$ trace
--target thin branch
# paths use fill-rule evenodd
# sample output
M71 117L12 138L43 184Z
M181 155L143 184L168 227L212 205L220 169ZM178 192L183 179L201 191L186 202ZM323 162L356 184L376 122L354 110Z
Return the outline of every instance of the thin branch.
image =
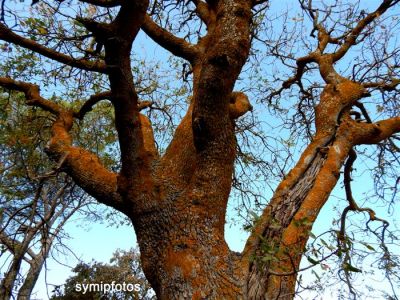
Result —
M297 83L302 91L306 93L301 82L301 79L305 71L307 64L311 63L316 61L315 53L313 52L306 56L298 58L296 61L297 66L295 75L289 78L283 82L281 88L271 93L268 97L270 99L281 94L284 90L290 88L292 85Z
M110 8L118 6L121 6L124 1L125 0L78 0L81 2L90 4L101 7Z
M28 49L54 60L69 66L78 68L84 70L91 71L95 71L101 73L106 73L106 64L102 61L91 61L86 59L80 58L74 58L70 56L56 51L52 49L39 44L35 41L25 38L16 34L2 23L0 23L0 39Z
M369 216L369 221L380 221L386 224L390 224L385 220L377 217L375 211L370 208L366 208L358 206L358 205L353 197L352 193L351 184L352 179L351 178L351 172L353 169L353 164L357 157L356 153L353 148L349 153L349 157L345 164L344 173L344 184L345 188L346 198L349 204L344 210L341 217L341 225L339 233L339 239L344 240L346 227L345 225L346 219L348 212L352 211L359 212L367 212Z
M155 103L151 101L142 101L138 103L138 107L139 111L143 110L147 108L152 108L152 105Z
M306 266L290 272L277 272L269 270L268 269L268 274L270 274L276 276L289 276L294 275L312 268L324 261L325 261L334 255L337 255L338 251L339 250L335 250L328 255L321 258L321 259L314 261L317 263ZM293 264L293 269L294 267L294 262Z
M361 112L365 119L368 123L372 123L372 121L366 109L362 103L360 102L355 102L355 106L359 108L361 111Z
M252 6L254 7L261 4L269 2L269 0L253 0L252 2Z

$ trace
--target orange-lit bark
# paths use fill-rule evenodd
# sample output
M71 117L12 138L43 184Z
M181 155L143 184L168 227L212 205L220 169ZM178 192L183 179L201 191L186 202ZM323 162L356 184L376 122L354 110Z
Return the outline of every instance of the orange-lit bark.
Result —
M231 179L235 154L235 141L232 120L241 115L251 108L246 97L239 93L231 94L234 83L248 54L249 48L250 4L246 1L222 1L211 10L222 19L219 24L210 24L208 28L215 27L196 47L195 51L202 56L201 62L193 58L194 82L194 92L188 112L178 127L171 143L156 169L155 185L159 187L159 202L156 211L147 214L146 218L133 220L138 237L141 252L144 256L143 267L158 296L162 299L233 299L242 294L242 272L237 266L238 256L230 251L224 239L225 212L231 186ZM154 28L146 25L146 31L167 48L171 47L171 39L167 36L160 37L158 31L151 33ZM186 56L194 47L179 42L177 51L174 47L170 52L179 51L179 55ZM222 26L228 22L231 27ZM182 47L188 47L183 52Z

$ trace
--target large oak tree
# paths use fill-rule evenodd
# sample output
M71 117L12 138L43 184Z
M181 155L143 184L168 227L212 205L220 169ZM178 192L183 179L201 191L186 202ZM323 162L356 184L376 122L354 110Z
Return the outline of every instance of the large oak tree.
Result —
M399 81L399 65L395 44L383 44L386 54L382 56L376 51L360 60L349 62L354 76L343 75L336 65L347 58L352 49L365 45L376 30L382 30L379 23L383 16L398 7L399 0L382 0L368 11L337 1L317 7L310 1L299 1L298 5L310 24L309 29L314 42L301 49L302 35L289 34L290 18L284 32L274 45L269 44L262 30L273 30L262 25L268 18L268 1L247 0L169 1L107 0L82 0L77 2L48 4L47 11L52 23L43 18L33 29L24 30L34 19L24 20L22 28L16 12L3 10L0 26L0 40L31 51L56 62L75 76L74 70L81 70L85 74L103 74L108 80L109 90L97 91L79 108L65 104L72 98L60 102L40 94L40 87L24 77L24 71L6 73L0 80L2 88L24 93L27 105L42 109L54 115L51 138L45 151L55 162L62 162L62 169L84 190L99 202L115 208L131 220L136 232L145 274L160 299L293 299L299 266L312 225L338 181L343 167L348 206L343 213L336 252L349 253L345 222L349 211L365 211L371 221L381 221L372 209L360 207L352 196L350 174L355 157L355 146L380 144L400 132L400 118L395 100L383 100L391 117L370 116L362 102L377 91L383 95L395 91ZM257 50L251 47L261 40L270 47L267 54L280 60L294 69L293 76L281 81L281 87L264 96L270 105L288 89L298 86L298 112L306 124L310 140L294 167L283 178L257 221L242 253L231 252L225 241L224 230L228 201L232 186L238 149L235 134L235 121L252 109L247 95L233 90L247 60ZM138 92L140 72L132 68L132 59L139 50L132 46L141 29L154 41L173 55L185 60L182 82L190 82L190 98L186 113L175 130L171 141L164 151L160 152L154 137L152 122L141 110L153 104L139 100ZM112 103L120 152L120 169L115 171L108 170L93 153L75 144L71 132L75 120L83 119L95 104L106 99ZM295 40L301 56L296 59L281 49ZM309 85L304 77L314 70L321 80L319 86ZM356 270L344 256L345 273ZM61 28L74 12L78 15L67 28Z

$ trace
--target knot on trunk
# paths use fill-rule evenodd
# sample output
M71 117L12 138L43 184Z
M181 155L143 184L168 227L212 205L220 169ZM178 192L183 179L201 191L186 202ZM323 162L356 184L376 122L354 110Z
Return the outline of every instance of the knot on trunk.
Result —
M242 116L249 111L253 111L253 107L250 102L247 96L247 95L242 92L232 92L230 98L229 111L229 115L231 119L236 119Z

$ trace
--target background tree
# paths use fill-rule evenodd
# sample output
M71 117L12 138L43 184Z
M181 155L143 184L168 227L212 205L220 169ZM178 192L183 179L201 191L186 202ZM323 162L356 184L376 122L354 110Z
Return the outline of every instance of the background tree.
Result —
M143 269L158 297L162 299L200 298L215 299L292 299L295 292L296 279L312 225L338 181L343 167L348 206L343 213L336 237L337 243L330 253L339 257L345 280L351 282L351 273L359 271L352 263L352 244L345 226L350 211L367 213L369 223L376 221L383 223L380 239L383 252L388 256L384 238L388 224L370 208L363 208L352 198L350 174L355 157L355 146L378 145L389 157L397 152L396 135L400 130L396 89L399 82L398 46L396 36L388 34L387 28L399 25L394 13L399 1L385 0L373 7L361 7L360 3L336 1L316 6L310 1L299 1L300 17L284 22L280 36L268 35L268 2L240 0L198 1L165 1L161 2L84 0L69 3L44 3L36 11L38 16L27 18L22 14L5 9L0 27L0 39L38 54L55 62L44 64L34 76L41 79L43 74L52 74L63 103L54 102L48 95L55 91L55 85L44 79L42 92L25 74L37 69L35 65L21 71L9 68L0 79L0 85L7 89L19 91L25 95L27 105L40 108L54 115L55 119L46 152L53 161L63 162L63 170L84 190L99 201L120 211L130 218L137 234ZM257 199L260 193L249 194L236 175L247 168L262 169L266 164L246 154L246 129L268 149L270 142L261 134L237 119L253 109L244 92L233 92L235 84L246 85L240 79L246 61L255 62L264 48L266 52L266 60L278 58L289 70L289 79L284 74L274 75L271 67L264 69L275 82L264 80L248 89L265 88L261 101L267 100L272 111L280 117L293 135L308 143L293 168L287 173L287 165L278 165L282 158L273 157L271 168L281 181L255 223L244 250L241 254L230 251L224 239L224 227L229 196L233 185L242 196ZM186 104L185 96L190 95L185 114L176 128L167 147L156 143L152 123L157 124L159 116L139 112L145 106L152 106L140 94L140 69L131 68L138 49L131 47L141 29L159 45L181 59L173 67L182 73L179 81L182 105ZM120 156L120 169L110 170L91 152L80 145L73 144L73 124L78 119L85 119L92 107L106 98L112 103ZM295 102L296 112L292 120L282 103L287 88L296 96L288 99ZM311 20L310 26L299 26L312 34L310 38L295 34L298 20ZM350 51L369 51L369 54L350 61ZM369 109L364 106L365 99L377 100L379 109ZM79 107L74 99L86 96L88 100ZM94 85L90 79L98 75L103 85ZM176 111L172 117L171 124L182 115ZM86 92L68 94L74 87ZM311 265L319 264L320 260L309 257ZM398 178L396 171L392 169L388 177ZM356 295L349 282L350 295ZM153 92L164 88L159 84ZM386 42L378 43L384 35ZM378 101L375 93L383 95ZM395 158L390 167L399 162Z
M62 162L57 166L51 163L43 152L48 137L51 124L50 115L41 111L34 111L25 105L23 99L13 94L8 94L3 93L0 104L1 108L1 122L0 126L1 146L1 169L0 186L1 194L0 198L1 208L0 240L2 247L1 256L5 261L1 269L0 299L11 299L15 294L18 299L30 299L33 289L46 260L52 252L62 253L66 249L64 241L68 236L63 229L68 220L79 211L80 216L93 221L99 218L88 206L94 202L77 187L67 175L60 173Z
M73 269L75 275L67 279L64 288L56 287L52 300L95 299L154 299L154 294L142 271L140 263L140 257L137 250L133 249L128 251L117 250L111 259L109 264L105 264L97 262L91 262L90 264L80 263ZM103 283L111 284L113 282L120 284L125 283L125 284L138 285L139 291L135 290L134 292L111 290L108 292L91 291L84 294L76 290L76 285L88 284L92 283L96 284Z

